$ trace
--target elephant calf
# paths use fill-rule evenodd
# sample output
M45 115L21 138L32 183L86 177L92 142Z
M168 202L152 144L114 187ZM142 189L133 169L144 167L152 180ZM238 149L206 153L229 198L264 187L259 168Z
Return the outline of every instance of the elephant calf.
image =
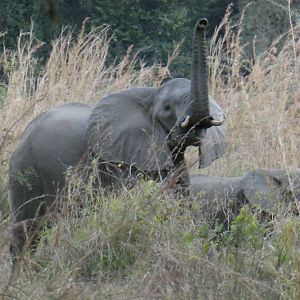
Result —
M190 191L193 198L204 200L200 203L207 207L209 211L214 213L213 219L218 223L222 223L228 227L230 219L234 216L243 205L248 204L255 207L258 207L268 214L273 214L279 206L286 206L298 213L296 201L300 201L300 169L290 172L283 169L255 169L240 177L221 177L201 175L191 175L190 178L191 183L190 187ZM217 207L217 209L211 209Z

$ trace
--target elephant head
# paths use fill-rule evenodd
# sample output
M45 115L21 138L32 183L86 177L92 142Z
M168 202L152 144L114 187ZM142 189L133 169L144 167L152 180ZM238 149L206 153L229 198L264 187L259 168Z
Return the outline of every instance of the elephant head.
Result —
M286 205L297 204L300 200L300 170L288 171L284 169L258 169L248 173L241 178L240 186L244 200L251 205L257 206L270 212L274 212L274 207L279 204Z
M120 163L145 171L162 170L168 170L181 163L183 159L183 153L187 146L199 144L205 135L207 128L222 125L224 120L222 111L213 100L209 100L206 56L205 29L208 23L206 19L200 19L197 23L194 30L191 80L180 78L171 80L157 88L135 88L120 92L111 94L99 100L90 117L88 130L87 132L89 145L93 152L101 157L105 161ZM211 106L218 116L222 116L220 120L215 120L210 113ZM175 158L180 155L180 160Z

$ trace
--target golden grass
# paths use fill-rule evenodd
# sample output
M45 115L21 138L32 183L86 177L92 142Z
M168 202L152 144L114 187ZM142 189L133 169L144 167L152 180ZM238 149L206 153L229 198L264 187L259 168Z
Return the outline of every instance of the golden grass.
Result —
M211 76L211 91L224 109L226 113L227 138L229 147L224 158L216 162L214 167L207 171L216 174L242 173L246 169L257 167L281 167L285 168L300 167L299 155L300 145L300 87L299 83L300 63L300 39L300 26L293 27L291 31L278 38L265 53L258 54L254 53L254 57L250 60L244 56L244 47L251 47L255 49L255 45L240 45L240 33L242 29L242 18L238 24L233 24L230 18L230 12L228 10L224 20L216 31L210 48ZM240 75L246 68L252 71L244 77ZM218 38L218 33L222 28L225 33L222 38ZM232 31L235 27L238 31ZM282 48L278 45L283 43Z
M299 253L300 229L299 220L290 215L282 219L280 214L274 219L271 230L256 222L251 212L247 211L237 220L231 233L224 237L214 230L206 227L208 220L203 212L202 219L194 219L194 210L202 211L201 205L191 210L182 208L179 198L165 197L157 192L157 187L151 182L142 184L134 191L125 191L120 197L114 196L104 203L100 196L87 200L80 219L67 215L61 215L52 229L44 231L44 237L49 243L41 243L35 256L27 255L23 271L11 282L7 290L0 289L0 293L21 299L134 299L275 299L299 299L300 258ZM224 157L202 172L216 175L236 175L255 167L280 167L291 168L300 167L299 155L300 143L300 89L299 82L300 50L299 27L293 27L290 32L280 38L282 47L276 41L266 53L254 55L252 60L245 58L243 48L256 46L240 44L241 21L237 24L232 24L229 11L212 39L210 49L210 83L211 93L226 111L228 149ZM9 156L24 128L33 117L52 106L68 102L79 102L92 103L107 93L137 86L159 86L164 78L169 75L168 66L156 65L147 67L130 48L119 64L109 61L107 55L110 38L106 27L96 28L86 34L84 27L75 41L69 29L63 29L61 35L53 44L53 48L45 67L41 68L33 54L42 45L35 39L32 31L19 37L17 51L4 51L1 61L8 83L3 88L4 99L0 108L0 185L1 199L0 210L7 212L6 178ZM9 240L7 232L9 221L0 216L0 270L0 286L4 287L7 283L10 265L7 247ZM70 202L81 195L74 192L67 195ZM240 75L246 66L250 70L247 76ZM177 48L167 64L176 59ZM240 242L237 248L233 245L236 237ZM222 28L225 34L218 36Z

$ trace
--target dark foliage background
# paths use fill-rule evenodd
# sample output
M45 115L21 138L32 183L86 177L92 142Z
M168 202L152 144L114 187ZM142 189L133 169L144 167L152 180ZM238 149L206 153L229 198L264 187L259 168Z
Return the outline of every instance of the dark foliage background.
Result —
M0 32L6 32L4 40L6 48L14 48L16 44L16 39L21 31L28 31L33 20L35 36L46 44L40 49L38 55L42 60L46 58L51 46L49 42L60 34L62 26L71 26L77 32L85 19L89 17L88 27L106 24L110 25L111 30L114 34L109 52L111 61L118 60L127 50L132 44L135 50L143 48L141 56L147 63L152 64L153 62L166 61L169 53L180 40L184 39L180 54L172 66L172 75L176 77L189 75L191 33L195 22L200 17L207 17L210 23L207 35L211 36L215 28L223 18L227 6L231 3L234 17L238 18L244 9L250 2L249 0L188 0L184 1L178 0L54 0L0 0ZM258 51L265 49L277 35L289 28L289 20L286 8L288 4L288 0L254 0L247 10L245 18L245 30L243 34L243 42L251 44L255 35L257 39ZM293 22L299 20L298 10L300 5L300 0L292 0ZM259 14L261 22L256 21ZM250 51L248 46L248 55L251 55Z

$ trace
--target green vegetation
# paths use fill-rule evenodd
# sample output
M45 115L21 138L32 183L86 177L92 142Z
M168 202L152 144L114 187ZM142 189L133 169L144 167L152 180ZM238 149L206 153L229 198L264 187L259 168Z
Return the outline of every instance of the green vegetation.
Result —
M119 61L126 53L129 47L133 45L135 52L139 49L143 49L140 55L148 65L160 62L166 63L169 55L176 44L182 40L184 41L177 59L171 67L172 75L176 77L182 77L189 76L191 49L190 45L191 41L190 36L191 30L198 18L205 16L210 21L209 36L212 36L216 27L222 19L228 5L232 3L234 17L238 18L251 1L236 0L232 1L228 0L219 1L215 0L190 0L186 1L174 0L122 0L118 1L104 0L73 1L67 0L21 1L1 0L0 30L6 33L4 41L7 48L11 49L16 47L16 41L19 33L29 31L33 20L36 38L45 43L36 54L45 61L51 50L51 41L60 35L62 26L72 26L74 35L78 33L85 19L89 19L88 28L95 27L105 24L109 26L113 35L109 52L110 62ZM287 0L265 1L256 0L247 8L245 16L245 30L243 34L243 43L250 45L246 50L248 56L252 57L252 46L254 38L256 42L255 49L259 52L266 49L278 35L283 33L291 26L288 14L288 4ZM299 22L299 14L300 4L299 0L293 0L291 4L291 23Z
M220 226L213 226L219 208L217 203L193 202L169 193L154 182L141 182L132 190L105 197L92 188L93 178L84 183L68 174L69 183L61 200L60 212L51 218L53 226L44 230L36 252L25 254L18 276L10 278L11 264L8 247L10 238L10 220L7 197L7 173L9 157L25 127L36 115L54 105L77 101L92 103L107 93L135 86L157 86L169 76L171 63L181 63L177 47L172 48L168 64L141 62L133 49L129 49L114 62L111 57L118 39L104 26L90 29L87 24L74 39L68 30L52 41L52 48L43 65L36 60L42 46L33 33L23 34L18 40L16 48L1 54L2 79L0 94L0 297L23 299L267 299L300 299L300 218L280 209L267 224L261 217L261 211L245 206L234 219L230 231L225 233ZM227 12L210 43L210 93L217 98L226 113L228 148L225 156L201 172L213 175L226 176L239 175L252 168L277 167L288 168L299 167L300 132L299 79L300 25L286 27L289 31L283 38L260 54L255 53L254 60L250 61L244 51L242 24ZM196 153L192 150L187 153L190 172L195 172L197 165ZM155 17L163 16L168 10L162 6ZM249 72L247 78L240 75L246 66ZM6 16L20 11L16 9L6 10ZM32 9L22 1L24 11ZM155 23L158 30L165 27L159 23ZM73 24L72 19L59 18ZM14 5L9 1L3 1L5 5ZM40 2L36 1L35 8L37 10Z
M22 262L22 269L6 293L14 297L26 298L83 299L98 298L127 299L133 297L167 299L171 298L182 299L259 299L263 297L267 299L281 298L286 299L296 299L300 296L297 279L299 264L299 252L300 224L297 217L290 216L282 220L276 220L272 228L267 229L256 220L259 212L246 207L234 218L231 232L219 232L207 225L210 220L205 218L205 211L200 212L201 217L195 221L195 213L187 208L182 208L179 199L169 195L158 193L156 185L141 182L136 190L122 192L122 196L113 196L85 201L79 213L80 217L73 203L73 193L65 199L65 204L71 201L70 205L56 217L52 227L44 230L38 248L34 254L27 253Z

